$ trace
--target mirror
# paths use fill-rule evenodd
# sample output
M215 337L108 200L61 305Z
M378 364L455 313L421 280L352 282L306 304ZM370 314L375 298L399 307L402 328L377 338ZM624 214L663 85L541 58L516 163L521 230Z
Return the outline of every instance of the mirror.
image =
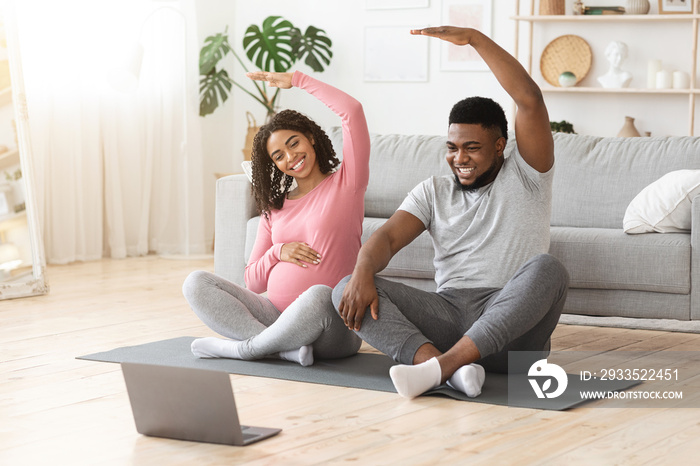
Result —
M0 18L0 299L6 299L43 294L49 291L45 276L45 261L34 195L34 191L29 124L17 34L11 2L7 2Z

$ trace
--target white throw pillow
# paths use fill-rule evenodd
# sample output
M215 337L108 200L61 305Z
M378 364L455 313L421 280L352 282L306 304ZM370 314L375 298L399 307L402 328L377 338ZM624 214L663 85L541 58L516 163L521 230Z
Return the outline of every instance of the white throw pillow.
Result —
M253 182L252 171L252 162L250 161L243 161L241 164L243 170L246 175L251 183Z
M248 178L251 184L253 183L252 164L252 161L243 161L241 164L242 168L244 172ZM296 188L297 184L296 180L293 180L291 185L290 186L290 190L292 190Z
M680 170L668 173L642 190L632 201L627 208L623 221L623 228L626 233L631 234L654 232L666 233L671 232L685 232L691 230L691 203L694 196L700 194L700 170Z

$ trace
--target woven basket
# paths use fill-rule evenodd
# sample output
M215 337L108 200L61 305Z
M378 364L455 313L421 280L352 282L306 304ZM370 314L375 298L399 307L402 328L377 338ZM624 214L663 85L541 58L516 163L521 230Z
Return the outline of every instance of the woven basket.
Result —
M553 86L560 87L559 81L559 77L562 73L567 71L573 73L576 77L577 84L585 77L590 69L592 61L592 54L590 46L585 40L578 36L574 35L564 35L555 39L548 44L543 51L540 62L540 67L542 75L547 82Z
M247 122L248 120L248 125L245 143L244 149L242 151L244 155L244 161L250 161L251 159L252 149L255 135L256 135L260 128L257 124L254 117L250 112L246 112Z
M539 7L539 15L565 15L565 0L540 0Z

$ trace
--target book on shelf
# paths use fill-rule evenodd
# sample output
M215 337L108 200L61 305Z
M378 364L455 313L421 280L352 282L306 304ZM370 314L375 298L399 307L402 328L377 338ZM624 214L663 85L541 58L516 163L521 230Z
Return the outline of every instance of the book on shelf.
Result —
M587 7L583 6L583 15L606 15L617 14L617 15L625 13L625 8L620 6L612 6L608 7L602 6L593 6Z

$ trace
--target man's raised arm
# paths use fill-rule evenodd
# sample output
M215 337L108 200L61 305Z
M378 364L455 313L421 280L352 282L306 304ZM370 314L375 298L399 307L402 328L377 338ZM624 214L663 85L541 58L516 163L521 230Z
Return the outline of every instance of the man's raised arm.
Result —
M546 172L553 166L554 160L553 142L548 114L541 91L516 58L511 55L483 33L474 29L449 26L441 26L421 29L411 30L411 34L435 37L461 46L470 45L476 50L504 89L513 99L517 107L514 126L518 149L524 160L539 172Z
M369 306L373 319L378 320L378 297L374 279L375 275L385 268L396 253L415 239L425 230L424 224L415 216L399 209L391 216L387 222L374 233L361 248L351 279L344 288L338 310L347 327L353 330L360 330L362 320Z

